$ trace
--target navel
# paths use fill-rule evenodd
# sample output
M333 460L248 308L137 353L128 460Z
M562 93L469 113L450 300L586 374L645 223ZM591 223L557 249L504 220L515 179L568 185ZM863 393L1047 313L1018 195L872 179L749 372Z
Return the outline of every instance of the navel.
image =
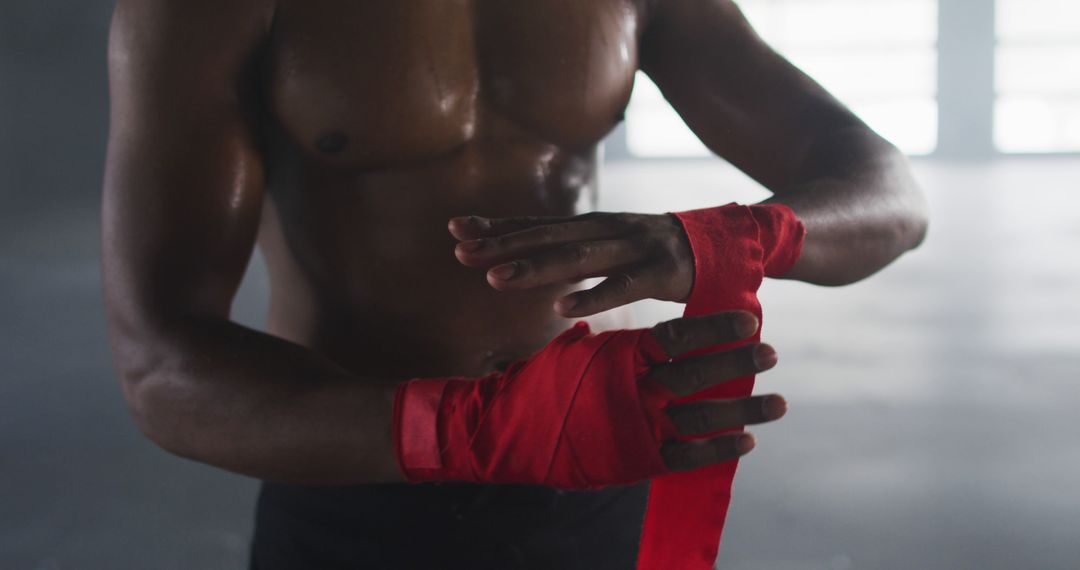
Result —
M339 153L345 149L349 143L349 139L347 135L338 131L334 131L321 135L315 142L315 147L324 154L331 155Z

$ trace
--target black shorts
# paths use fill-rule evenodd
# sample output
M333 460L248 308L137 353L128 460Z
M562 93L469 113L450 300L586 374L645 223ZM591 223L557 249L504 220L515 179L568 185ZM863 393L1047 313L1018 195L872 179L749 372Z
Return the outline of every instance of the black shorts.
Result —
M635 564L648 491L648 484L611 487L597 491L561 491L544 487L520 485L481 485L462 483L365 485L344 487L299 486L264 483L259 496L250 568L260 570L354 569L391 570L526 570L632 570Z

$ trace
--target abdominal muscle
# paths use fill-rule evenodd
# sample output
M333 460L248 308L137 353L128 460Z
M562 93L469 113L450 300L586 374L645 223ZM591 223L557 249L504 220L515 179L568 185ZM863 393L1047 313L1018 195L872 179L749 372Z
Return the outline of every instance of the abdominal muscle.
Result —
M259 246L267 262L272 290L267 331L320 352L359 378L391 382L417 377L448 376L480 376L533 353L574 322L556 315L552 302L585 283L562 283L527 291L499 292L487 285L484 270L462 266L454 257L455 240L446 229L451 217L473 214L494 217L529 215L567 216L587 211L596 200L596 149L574 155L540 143L485 145L474 141L439 159L366 173L331 170L310 157L290 156L285 167L273 169L259 233ZM627 310L614 310L587 319L595 330L629 327L631 320Z

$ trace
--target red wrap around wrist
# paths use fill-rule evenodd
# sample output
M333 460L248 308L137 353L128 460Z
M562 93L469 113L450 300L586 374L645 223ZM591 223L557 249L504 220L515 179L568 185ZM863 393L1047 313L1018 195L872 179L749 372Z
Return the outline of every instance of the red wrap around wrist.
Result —
M663 410L672 395L655 382L641 382L651 364L669 359L646 329L590 333L588 325L580 321L527 360L516 362L509 369L479 378L417 379L401 384L396 393L393 432L399 466L409 482L445 480L499 483L530 483L569 489L596 489L607 485L637 482L668 472L659 453L661 444L675 435L675 428Z

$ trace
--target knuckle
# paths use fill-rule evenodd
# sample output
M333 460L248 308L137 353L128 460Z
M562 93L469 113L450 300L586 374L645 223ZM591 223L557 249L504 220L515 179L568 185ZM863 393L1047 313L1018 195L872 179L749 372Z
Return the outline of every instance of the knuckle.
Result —
M684 470L693 467L688 454L688 449L686 445L681 443L664 444L661 449L661 454L668 467L673 470Z
M571 256L579 263L585 262L590 257L592 248L587 244L577 244L571 248Z
M708 408L704 406L699 405L694 407L691 416L691 426L695 433L705 433L710 431L711 419L711 415Z
M663 242L663 248L667 257L674 263L680 263L685 264L693 260L693 254L689 247L677 236L667 236Z
M663 254L664 249L661 242L656 238L646 233L639 233L625 239L631 248L649 258L668 257Z
M624 295L629 293L633 290L635 283L634 277L627 273L623 273L609 278L612 282L610 287L611 293L618 295Z
M727 352L723 352L709 356L709 366L718 380L730 380L754 373L752 361L748 368L743 350L739 349Z
M663 236L665 244L671 244L676 245L682 242L685 231L681 223L675 215L662 215L656 221L657 227L656 234Z
M624 230L631 226L627 216L623 214L610 214L598 220L601 223L609 230L617 231Z
M685 334L682 327L679 325L677 320L673 320L662 323L658 325L659 331L669 342L678 347L685 345Z
M713 375L719 380L727 380L731 378L733 370L733 363L735 355L733 352L719 352L702 357L704 365L708 367Z
M636 214L630 216L626 222L628 230L653 236L657 235L657 228L655 220L656 216L652 215L646 215Z
M714 327L714 331L717 335L721 335L725 338L737 338L741 337L738 325L738 320L735 313L729 312L724 312L716 315L713 321Z
M602 300L594 291L586 291L573 295L577 302L573 310L584 311L592 311L597 305L601 304Z
M611 232L616 233L624 233L632 231L636 228L633 217L625 214L612 214L602 220L606 229Z
M658 275L664 275L664 284L673 284L677 282L681 279L687 279L692 280L693 276L692 269L687 270L686 266L679 263L677 260L666 255L662 255L655 258L656 268Z
M694 366L696 367L689 367L684 374L685 382L689 391L692 392L696 392L705 387L707 382L706 375L703 368Z
M719 463L728 460L734 456L733 449L733 445L730 440L732 438L723 438L708 444L712 452L712 458L714 462Z
M540 241L544 243L549 243L555 240L557 233L554 225L544 225L536 228L537 236Z
M694 404L687 404L673 409L669 413L673 421L680 429L685 434L701 434L709 431L710 421L710 415L707 409L702 406Z

